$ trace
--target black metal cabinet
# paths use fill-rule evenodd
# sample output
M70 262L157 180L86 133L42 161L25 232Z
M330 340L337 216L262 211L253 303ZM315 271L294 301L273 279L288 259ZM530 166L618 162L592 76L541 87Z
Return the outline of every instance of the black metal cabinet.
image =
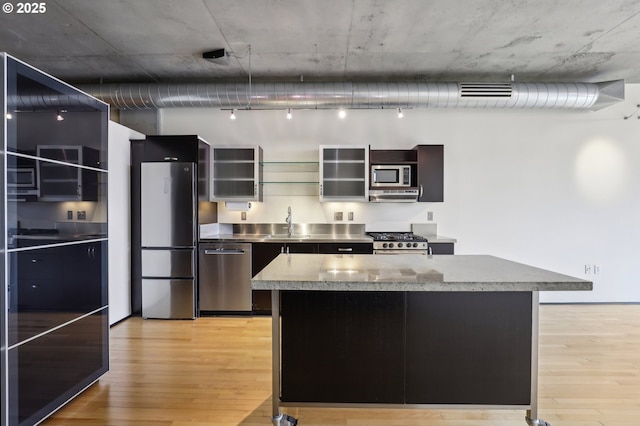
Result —
M417 145L414 149L418 151L417 180L418 187L420 188L420 195L417 202L442 202L444 198L444 145Z

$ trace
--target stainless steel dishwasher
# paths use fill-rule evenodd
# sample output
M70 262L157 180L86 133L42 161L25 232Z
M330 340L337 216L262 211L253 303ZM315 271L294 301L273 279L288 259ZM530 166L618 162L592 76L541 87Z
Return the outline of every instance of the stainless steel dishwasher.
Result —
M199 291L199 310L201 314L214 312L221 313L249 313L252 309L251 272L251 243L206 243L199 246L199 269L198 273Z

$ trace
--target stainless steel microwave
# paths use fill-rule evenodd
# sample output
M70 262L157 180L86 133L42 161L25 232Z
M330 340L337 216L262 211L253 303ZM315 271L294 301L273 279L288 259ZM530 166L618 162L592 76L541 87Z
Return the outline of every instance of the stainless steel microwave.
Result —
M370 186L373 187L411 186L411 166L407 165L371 165Z
M7 186L11 188L28 189L37 189L36 174L35 168L31 167L19 167L17 168L8 168L7 172Z

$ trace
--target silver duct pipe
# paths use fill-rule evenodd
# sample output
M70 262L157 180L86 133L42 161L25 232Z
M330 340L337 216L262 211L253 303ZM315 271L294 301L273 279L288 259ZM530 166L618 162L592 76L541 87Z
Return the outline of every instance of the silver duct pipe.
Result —
M503 108L524 109L528 108L596 110L624 100L624 80L600 83L431 83L409 82L374 83L303 83L211 84L113 84L80 86L80 89L120 109L139 109L205 107L225 109L327 109L344 108L348 109L413 108Z

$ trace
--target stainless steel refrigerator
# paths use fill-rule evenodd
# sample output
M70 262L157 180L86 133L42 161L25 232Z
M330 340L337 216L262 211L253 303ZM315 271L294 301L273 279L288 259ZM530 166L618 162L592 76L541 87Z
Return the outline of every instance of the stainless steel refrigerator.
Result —
M143 318L192 319L196 317L197 261L197 212L198 204L196 164L189 162L152 162L141 164L141 232L142 314Z

